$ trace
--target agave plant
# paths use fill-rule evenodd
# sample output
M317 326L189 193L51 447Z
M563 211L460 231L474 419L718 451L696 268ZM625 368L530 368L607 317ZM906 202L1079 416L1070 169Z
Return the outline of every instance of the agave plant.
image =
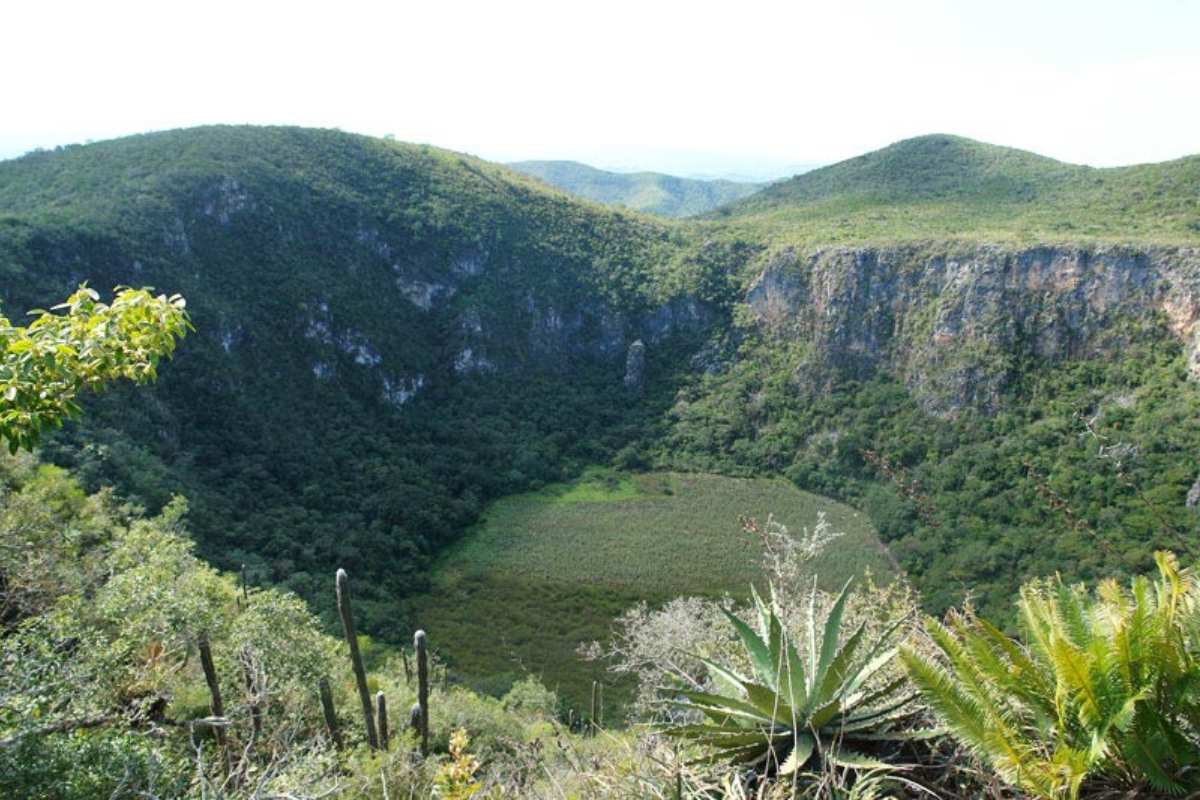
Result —
M1092 778L1130 790L1149 788L1176 795L1200 790L1200 664L1197 659L1200 640L1199 591L1195 574L1180 570L1173 555L1157 553L1158 581L1138 576L1126 592L1113 580L1102 582L1093 596L1082 586L1068 586L1060 580L1035 582L1022 587L1018 604L1025 643L1011 639L989 623L969 613L951 615L945 624L929 619L926 628L942 653L937 660L904 647L901 657L910 676L953 734L996 770L1000 777L1039 798L1077 798L1086 779Z
M753 591L760 632L730 612L725 612L744 648L754 674L749 678L702 657L716 688L715 692L683 691L680 707L700 712L708 722L667 727L666 735L688 739L713 750L695 763L727 761L768 774L789 775L804 768L832 766L875 770L888 765L866 755L886 744L915 737L901 728L911 719L914 694L906 693L903 676L877 687L870 682L892 661L897 651L889 646L904 619L897 620L867 646L865 622L842 643L841 626L850 586L848 581L832 605L818 640L815 587L809 599L806 640L798 651L774 610Z

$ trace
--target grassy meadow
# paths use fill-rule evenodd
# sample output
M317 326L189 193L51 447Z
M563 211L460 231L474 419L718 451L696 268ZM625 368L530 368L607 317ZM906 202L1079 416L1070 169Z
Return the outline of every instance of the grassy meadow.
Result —
M605 679L602 666L582 661L576 653L581 643L605 639L616 616L640 600L656 605L678 595L747 595L750 582L759 580L759 542L740 530L740 514L764 519L770 514L796 532L816 523L818 511L825 511L834 529L843 533L814 566L824 584L831 587L867 569L879 576L892 575L894 569L866 516L843 504L798 490L786 481L672 473L632 475L592 472L577 482L501 499L488 508L481 523L441 558L435 568L432 592L415 600L412 613L460 678L480 690L500 693L527 671L538 675L574 707L585 709L592 679ZM626 697L626 686L608 687L609 707Z

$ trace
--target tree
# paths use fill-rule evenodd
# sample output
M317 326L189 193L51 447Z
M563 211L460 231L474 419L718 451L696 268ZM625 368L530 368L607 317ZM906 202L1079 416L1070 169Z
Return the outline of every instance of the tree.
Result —
M84 284L63 303L48 311L31 311L37 318L26 327L16 326L0 314L0 437L14 454L18 449L32 449L45 431L80 413L77 397L85 390L99 391L118 378L146 384L156 378L159 359L172 355L178 340L192 330L182 296L153 295L149 289L116 288L112 304L100 303L98 294Z

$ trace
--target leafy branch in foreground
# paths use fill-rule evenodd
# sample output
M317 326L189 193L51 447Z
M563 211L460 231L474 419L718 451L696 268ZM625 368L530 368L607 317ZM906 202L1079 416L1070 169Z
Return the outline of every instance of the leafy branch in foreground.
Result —
M80 413L77 397L85 390L99 391L105 384L124 378L141 384L155 380L158 360L173 353L176 343L192 329L182 296L153 295L149 289L118 288L111 304L100 303L98 293L84 285L63 303L48 311L32 311L36 319L26 327L16 326L0 315L0 438L6 441L11 452L34 448L43 432Z
M709 722L668 727L667 735L688 739L714 750L702 762L727 761L751 767L765 774L791 775L806 767L885 768L889 765L871 756L883 747L922 735L907 729L914 714L903 677L875 687L870 681L893 661L896 650L889 646L903 620L896 621L868 645L865 622L839 646L842 619L850 586L849 581L835 600L817 640L816 591L810 593L807 633L803 657L792 642L774 609L754 593L761 634L731 612L726 612L752 665L754 677L746 678L710 660L702 658L717 689L713 692L683 691L681 707L702 713Z
M1181 570L1171 553L1157 552L1158 581L1137 576L1126 591L1112 579L1101 583L1093 596L1082 585L1069 586L1060 579L1028 583L1021 591L1018 604L1025 642L1017 642L970 612L950 616L946 625L929 619L926 627L942 653L937 661L904 647L900 656L912 680L955 735L995 769L1003 779L1041 798L1079 797L1084 782L1090 780L1129 790L1149 789L1180 795L1200 788L1200 662L1196 659L1200 638L1200 588L1193 570Z

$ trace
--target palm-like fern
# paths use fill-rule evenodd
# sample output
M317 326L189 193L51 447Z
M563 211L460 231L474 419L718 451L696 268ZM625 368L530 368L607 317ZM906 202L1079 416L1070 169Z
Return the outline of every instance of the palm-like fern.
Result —
M1083 586L1067 586L1061 580L1034 582L1022 588L1018 605L1026 643L1014 641L985 621L970 614L951 615L945 624L929 619L926 628L942 654L939 661L903 647L900 656L911 679L957 737L993 766L1002 778L1036 796L1045 798L1078 797L1084 780L1095 777L1129 787L1148 787L1175 794L1200 788L1200 663L1196 660L1200 629L1198 584L1192 571L1181 571L1171 554L1157 553L1159 580L1136 577L1127 591L1111 580L1101 583L1093 596Z
M689 739L714 750L702 762L727 761L786 776L817 761L855 769L887 766L862 754L887 742L910 738L914 735L897 729L913 713L907 710L915 695L903 693L903 677L870 689L868 682L893 660L896 650L889 646L903 620L897 621L867 647L865 623L840 644L841 625L849 589L849 581L833 604L817 641L816 592L810 595L806 641L801 654L792 643L773 608L754 593L760 632L727 611L755 674L749 679L708 659L704 660L718 692L683 691L682 707L700 712L709 722L666 728L667 735Z

